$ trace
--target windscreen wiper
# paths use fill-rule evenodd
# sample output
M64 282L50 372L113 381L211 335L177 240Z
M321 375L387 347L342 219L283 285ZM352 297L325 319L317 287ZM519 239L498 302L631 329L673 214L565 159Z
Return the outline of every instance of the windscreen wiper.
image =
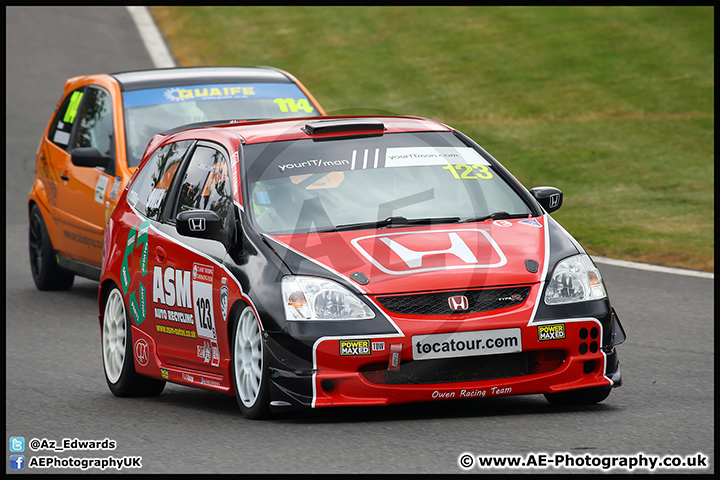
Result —
M511 214L505 211L498 211L485 216L461 218L456 216L452 217L436 217L414 218L409 219L403 216L392 216L380 221L364 222L337 225L333 227L328 227L316 230L316 232L333 232L354 230L386 228L400 226L425 225L438 224L465 223L481 222L490 219L496 220L503 219L528 218L532 215L528 213L516 214Z
M505 211L498 211L484 216L463 218L459 223L468 223L481 222L490 219L496 220L505 219L524 218L528 218L532 215L528 213L516 214L511 214Z
M437 217L415 218L409 219L403 216L392 216L383 220L370 222L364 222L348 224L343 224L332 227L326 229L318 230L318 232L329 232L368 229L375 229L399 226L424 225L450 223L457 223L461 221L460 217Z

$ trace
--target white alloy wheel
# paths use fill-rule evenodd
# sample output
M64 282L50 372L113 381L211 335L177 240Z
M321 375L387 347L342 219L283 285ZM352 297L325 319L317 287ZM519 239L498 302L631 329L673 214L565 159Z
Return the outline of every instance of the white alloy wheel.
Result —
M233 359L234 363L233 367L238 397L246 407L251 408L255 405L263 384L263 344L258 321L251 307L246 307L241 314L236 325Z
M102 341L104 369L108 381L113 384L117 383L122 373L125 360L127 336L126 325L126 318L124 302L119 290L115 287L110 293L107 300L103 320L103 337Z

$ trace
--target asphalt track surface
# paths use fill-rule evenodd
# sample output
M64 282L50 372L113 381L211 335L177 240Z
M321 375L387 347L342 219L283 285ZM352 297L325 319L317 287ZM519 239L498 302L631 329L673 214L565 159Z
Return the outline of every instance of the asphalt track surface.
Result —
M25 461L44 456L68 458L142 457L142 467L127 473L464 473L458 462L461 454L535 456L554 459L565 453L578 465L611 456L631 458L705 455L708 469L656 469L657 473L714 473L714 280L601 264L611 299L627 331L628 341L618 348L625 382L601 405L578 408L552 408L540 395L416 404L381 408L342 408L310 410L261 422L244 420L232 396L169 384L161 396L147 399L114 398L105 384L100 349L96 283L79 278L70 292L37 292L30 276L27 242L27 195L33 180L35 152L42 131L60 96L64 79L79 74L147 68L154 66L125 7L32 8L10 7L6 8L6 436L6 472L10 472L10 436L26 438ZM115 440L116 449L108 451L30 451L29 442L33 439ZM603 473L601 468L479 469L476 464L469 473ZM68 468L28 469L36 473L82 473Z

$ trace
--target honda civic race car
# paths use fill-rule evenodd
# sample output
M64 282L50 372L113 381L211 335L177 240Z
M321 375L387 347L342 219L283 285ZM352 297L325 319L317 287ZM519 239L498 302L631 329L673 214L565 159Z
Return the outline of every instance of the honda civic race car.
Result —
M580 245L549 214L562 206L562 191L549 186L526 190L497 160L467 136L444 124L416 117L329 117L254 122L183 130L163 138L150 151L110 218L104 241L99 307L104 371L109 388L117 396L158 395L168 382L234 394L244 416L258 419L278 410L308 407L373 405L542 393L551 403L590 404L602 401L622 381L616 346L625 340L625 332L609 300L600 271Z
M102 240L108 216L115 206L122 190L139 164L148 143L163 138L159 133L181 125L197 122L270 118L323 116L325 112L302 84L287 72L268 67L191 67L80 76L66 80L62 97L42 137L37 153L34 182L28 199L30 264L34 282L39 290L54 290L71 288L75 274L95 280L99 278L102 256Z

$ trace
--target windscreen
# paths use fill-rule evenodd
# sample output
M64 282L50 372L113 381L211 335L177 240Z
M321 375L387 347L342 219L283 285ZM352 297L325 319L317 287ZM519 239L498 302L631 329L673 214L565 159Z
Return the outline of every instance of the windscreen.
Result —
M419 133L399 133L357 138L318 140L309 139L249 145L244 146L248 209L256 225L265 233L283 234L350 229L376 228L380 222L404 222L449 223L470 221L498 212L521 216L531 216L531 209L484 157L475 149L466 145L450 132L423 132Z
M126 137L129 166L138 166L147 145L153 135L185 124L217 120L246 120L276 118L320 116L318 111L299 87L292 83L254 83L252 84L211 84L147 89L123 92L123 99L125 114Z

